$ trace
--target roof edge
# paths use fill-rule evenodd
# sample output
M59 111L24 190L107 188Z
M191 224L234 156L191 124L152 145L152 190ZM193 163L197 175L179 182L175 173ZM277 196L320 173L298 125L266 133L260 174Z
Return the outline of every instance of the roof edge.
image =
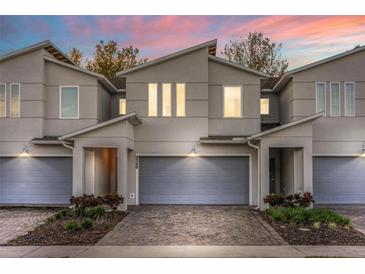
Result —
M209 41L181 50L150 61L144 64L138 65L129 69L122 71L119 72L115 75L120 76L122 76L132 72L146 68L150 66L158 64L177 57L186 54L206 47L215 46L217 45L217 39L214 39Z
M79 135L84 134L97 129L122 121L126 120L130 122L133 126L138 125L142 123L142 121L138 116L136 112L133 112L128 114L117 117L113 119L108 120L88 127L77 130L59 137L58 139L62 141ZM133 118L136 118L135 122L134 123Z
M252 140L263 136L269 134L283 130L293 126L307 122L313 120L315 120L323 116L325 114L322 112L309 116L305 117L289 123L269 129L253 135L248 138L248 140Z
M262 77L269 77L271 76L267 74L247 67L233 62L220 57L209 55L208 58L209 59L225 65L231 66L238 69L243 70L249 73L255 74Z

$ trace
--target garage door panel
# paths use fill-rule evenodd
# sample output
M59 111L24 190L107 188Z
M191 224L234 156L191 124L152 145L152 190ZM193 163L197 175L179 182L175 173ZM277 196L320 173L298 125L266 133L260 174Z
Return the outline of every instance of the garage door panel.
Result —
M248 157L162 157L140 157L140 175L139 179L140 189L140 203L149 204L247 204L249 195L249 164Z
M314 198L317 204L365 204L365 159L358 157L313 157L313 176Z
M1 171L0 188L1 193L0 198L0 203L7 204L68 204L72 191L72 158L28 157L30 158L8 157L0 158L0 169Z

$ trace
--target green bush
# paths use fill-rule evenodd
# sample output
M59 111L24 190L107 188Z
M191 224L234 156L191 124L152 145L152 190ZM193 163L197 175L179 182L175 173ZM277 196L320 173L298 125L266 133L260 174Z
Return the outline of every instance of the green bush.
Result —
M64 227L66 231L70 232L74 232L81 229L80 225L75 221L73 220L69 221L65 224L65 226Z
M57 219L62 219L68 215L69 211L68 209L63 209L59 211L53 216Z
M93 228L94 224L92 220L88 218L85 219L85 220L81 222L81 228L86 230L91 229Z
M85 210L86 211L84 207L76 207L74 210L74 215L78 217L84 217L86 214Z
M101 206L95 206L97 207L87 208L85 211L85 216L94 219L96 219L105 215L105 209Z
M276 222L293 222L297 224L303 224L312 225L316 223L321 223L329 225L334 226L333 224L344 227L351 225L350 219L335 212L329 209L320 208L312 209L307 209L295 207L279 207L275 208L270 208L265 210L265 215L272 220Z

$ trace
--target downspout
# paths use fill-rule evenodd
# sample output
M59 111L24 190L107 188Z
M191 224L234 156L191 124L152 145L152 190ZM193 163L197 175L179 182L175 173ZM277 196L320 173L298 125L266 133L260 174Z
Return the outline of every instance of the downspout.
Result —
M251 147L257 150L257 160L258 178L258 204L257 209L260 209L261 201L261 172L260 155L260 147L252 144L251 141L252 140L247 139L247 144Z
M66 141L62 141L62 145L67 148L72 150L75 148L73 147L68 143Z

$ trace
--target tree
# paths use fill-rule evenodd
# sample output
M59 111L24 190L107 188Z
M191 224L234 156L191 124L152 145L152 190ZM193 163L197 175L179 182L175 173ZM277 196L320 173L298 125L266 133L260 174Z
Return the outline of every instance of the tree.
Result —
M140 64L147 62L147 58L138 59L139 49L132 46L127 47L120 50L118 48L117 42L113 41L110 41L106 44L102 41L96 45L96 50L92 59L86 62L86 69L95 72L102 74L111 80L116 78L116 73L120 71L125 70Z
M223 56L229 60L248 67L268 74L272 76L280 76L284 74L288 66L288 61L281 56L282 43L272 42L269 37L265 37L263 33L253 32L255 33L250 33L246 39L232 40L227 44L225 46L223 51L221 52Z
M69 55L70 59L74 62L73 63L79 66L80 66L82 61L83 61L84 55L82 52L74 47L70 50Z

